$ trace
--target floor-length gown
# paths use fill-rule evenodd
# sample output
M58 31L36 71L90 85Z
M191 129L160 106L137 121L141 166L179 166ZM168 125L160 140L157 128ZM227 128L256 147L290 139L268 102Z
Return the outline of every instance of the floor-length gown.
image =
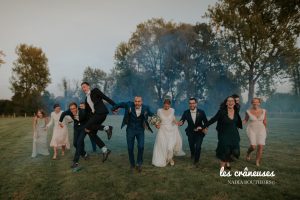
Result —
M178 156L182 156L186 154L182 151L182 138L179 131L178 127L174 122L175 118L174 109L170 108L168 111L163 109L158 109L157 114L159 116L161 120L160 127L157 134L154 146L152 162L153 165L159 167L165 167L172 159L174 155Z
M47 141L46 121L46 119L44 118L37 118L37 119L33 136L33 142L32 157L36 157L38 154L45 155L49 155L49 153Z

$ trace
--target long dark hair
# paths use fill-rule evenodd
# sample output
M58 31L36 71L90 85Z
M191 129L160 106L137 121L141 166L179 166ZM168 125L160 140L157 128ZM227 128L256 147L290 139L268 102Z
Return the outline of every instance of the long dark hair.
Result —
M237 106L236 101L233 95L230 96L226 97L224 101L220 104L220 110L226 110L227 109L227 105L226 105L228 98L233 98L235 102L234 109L236 111L239 109L237 108L236 104Z

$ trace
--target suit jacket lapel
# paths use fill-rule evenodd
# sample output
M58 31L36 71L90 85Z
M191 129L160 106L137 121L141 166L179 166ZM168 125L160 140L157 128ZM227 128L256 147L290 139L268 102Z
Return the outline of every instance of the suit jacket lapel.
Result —
M137 116L135 106L133 106L135 105L131 106L131 110L132 114L134 114L136 118Z
M200 114L198 109L197 108L196 113L195 125L199 123L198 122L200 117L199 113Z
M81 109L78 110L78 115L79 121L82 121L84 116L84 112L83 114L84 111Z
M141 115L144 115L145 113L144 114L145 110L145 108L142 104L141 111Z
M195 124L192 118L191 111L189 110L187 114L188 114L188 117L191 122L195 125Z

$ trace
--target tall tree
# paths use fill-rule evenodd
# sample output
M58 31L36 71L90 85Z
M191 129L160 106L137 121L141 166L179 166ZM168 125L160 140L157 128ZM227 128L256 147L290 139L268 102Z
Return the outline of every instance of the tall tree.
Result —
M12 76L10 80L11 85L11 89L14 94L12 98L17 107L17 112L29 112L33 113L41 105L41 96L45 89L51 81L50 76L48 65L48 60L45 54L41 48L35 47L31 45L21 44L16 48L17 60L13 64L12 72Z
M287 57L291 55L292 50L295 46L297 37L299 36L300 15L299 4L295 1L272 0L267 0L263 1L257 0L222 0L213 7L209 9L207 15L210 19L211 25L215 27L217 32L223 37L227 38L227 41L231 43L228 50L230 53L235 54L235 62L230 66L242 86L248 89L248 100L252 99L255 93L255 88L258 83L265 89L271 88L272 81L285 67L289 65Z
M152 85L150 82L150 76L146 75L142 67L137 67L136 63L132 62L135 58L133 54L133 50L128 43L122 42L118 47L115 53L115 67L111 75L115 80L113 88L113 92L112 94L113 98L118 100L123 101L133 98L135 95L139 95L143 96L146 103L150 104L154 103L150 100L156 99L152 93L153 89Z
M132 52L132 63L136 70L140 73L144 72L146 74L148 85L153 86L146 91L150 92L154 91L156 95L156 99L158 99L157 104L160 104L165 96L170 92L170 84L172 84L168 78L174 78L171 76L167 76L164 72L166 69L166 58L168 49L165 44L172 40L173 37L171 35L167 36L167 34L174 29L176 25L171 22L166 22L160 18L155 18L147 21L138 25L136 31L132 35L129 41L129 47Z
M300 60L297 64L296 62L295 64L290 66L289 71L290 74L293 87L293 91L296 96L300 96Z
M107 80L108 76L107 73L102 70L98 68L93 68L88 66L88 67L85 68L82 81L85 81L89 83L92 88L98 88L102 90L105 94L107 92L108 84L107 86L108 82Z
M300 48L296 48L294 53L293 56L290 57L290 63L291 63L288 68L287 71L288 76L290 79L293 87L293 91L294 95L298 96L299 98L300 94Z

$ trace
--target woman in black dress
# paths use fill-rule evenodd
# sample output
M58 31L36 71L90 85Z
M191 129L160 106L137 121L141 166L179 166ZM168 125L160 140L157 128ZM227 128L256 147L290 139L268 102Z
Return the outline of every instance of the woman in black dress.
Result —
M232 161L232 157L239 158L240 154L240 138L238 128L242 128L242 122L235 104L236 106L235 99L230 96L225 99L224 104L226 106L220 107L220 108L216 115L209 120L206 126L208 126L216 122L218 123L216 128L218 133L218 143L216 151L216 155L218 159L220 159L221 168L227 167L225 168L230 169L230 162Z

